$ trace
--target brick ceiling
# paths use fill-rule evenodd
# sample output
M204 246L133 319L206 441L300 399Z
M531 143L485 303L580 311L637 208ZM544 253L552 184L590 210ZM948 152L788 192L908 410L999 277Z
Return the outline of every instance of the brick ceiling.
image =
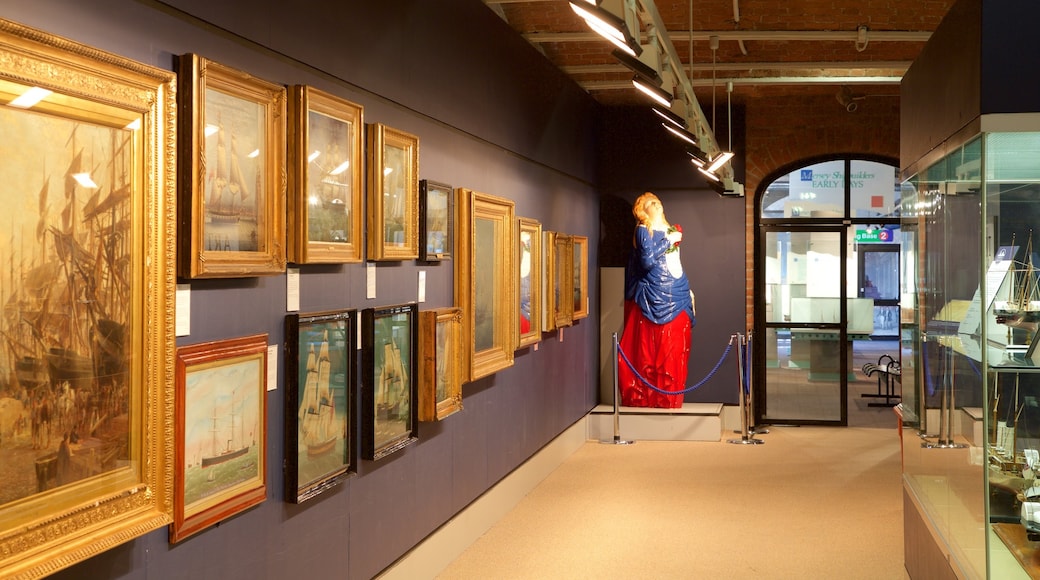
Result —
M952 4L951 0L696 0L628 0L646 23L646 2L653 2L702 107L709 108L713 98L725 105L727 81L733 81L732 103L736 104L776 96L834 94L843 90L854 99L899 97L898 82ZM486 4L555 64L586 89L598 101L607 105L647 104L646 98L631 87L632 72L611 55L614 46L602 40L572 11L567 0L483 0ZM718 38L717 50L710 49L712 35ZM641 42L647 42L646 30L643 26Z

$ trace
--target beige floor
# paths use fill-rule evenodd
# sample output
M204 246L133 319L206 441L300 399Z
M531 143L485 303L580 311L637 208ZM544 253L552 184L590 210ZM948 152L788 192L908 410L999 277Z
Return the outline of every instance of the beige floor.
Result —
M889 408L866 408L850 398L850 424L873 424L877 427L777 427L758 437L767 443L753 446L718 443L642 441L630 446L585 444L438 576L445 579L624 578L779 578L906 579L903 557L900 451L895 416Z

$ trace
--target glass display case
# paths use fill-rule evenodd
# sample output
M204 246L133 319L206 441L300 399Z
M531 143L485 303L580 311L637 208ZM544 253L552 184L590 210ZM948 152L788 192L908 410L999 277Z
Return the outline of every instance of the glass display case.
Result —
M1040 576L1040 380L1040 350L1036 340L1040 314L1037 268L1040 258L1040 132L983 132L947 143L942 157L925 163L903 183L901 215L904 242L900 253L903 276L901 334L903 343L902 418L904 488L955 572L966 578L1027 578Z

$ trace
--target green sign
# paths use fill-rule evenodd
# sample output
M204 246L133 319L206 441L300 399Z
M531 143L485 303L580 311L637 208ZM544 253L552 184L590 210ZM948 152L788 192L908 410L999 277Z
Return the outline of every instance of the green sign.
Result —
M893 231L887 228L882 228L876 229L857 230L855 234L855 243L889 243L893 241Z

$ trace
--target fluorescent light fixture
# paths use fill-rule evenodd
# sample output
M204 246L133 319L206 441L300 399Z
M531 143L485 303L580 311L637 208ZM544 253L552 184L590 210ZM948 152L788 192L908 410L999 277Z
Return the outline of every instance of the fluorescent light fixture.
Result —
M672 99L672 94L659 87L654 86L638 75L632 78L633 85L638 89L653 99L658 103L666 107L670 106Z
M91 189L97 189L98 185L92 180L89 173L83 172L85 173L80 173L72 174L73 179L83 187Z
M318 150L314 150L308 157L308 162L314 162L321 154L322 153Z
M652 105L651 108L653 112L659 116L665 121L667 122L666 127L670 125L680 129L686 130L688 126L687 122L681 117L672 112L669 108L663 108L657 105Z
M707 163L706 159L700 154L696 152L691 151L687 151L691 158L691 162L699 169L705 167Z
M712 159L710 164L707 168L707 171L714 173L715 172L734 156L734 152L721 152L713 159Z
M589 27L627 53L637 56L642 53L642 48L631 36L623 19L593 4L579 0L571 0L569 4L573 11L584 19Z
M614 50L611 54L623 64L638 74L658 84L662 81L659 72L654 68L633 55L629 51Z
M683 128L677 127L667 123L662 123L663 127L674 135L694 146L697 145L696 137L691 133Z
M718 176L702 167L698 167L698 171L706 177L712 182L720 182L720 178Z
M217 125L207 124L204 130L204 135L207 137L211 136L215 134L219 131L219 127Z
M332 176L338 175L342 173L348 169L349 165L349 161L345 161L329 172Z
M52 93L52 91L38 87L32 87L16 98L9 102L10 106L27 109L32 107Z
M254 158L258 157L260 153L259 149L255 149L246 156L249 158Z

